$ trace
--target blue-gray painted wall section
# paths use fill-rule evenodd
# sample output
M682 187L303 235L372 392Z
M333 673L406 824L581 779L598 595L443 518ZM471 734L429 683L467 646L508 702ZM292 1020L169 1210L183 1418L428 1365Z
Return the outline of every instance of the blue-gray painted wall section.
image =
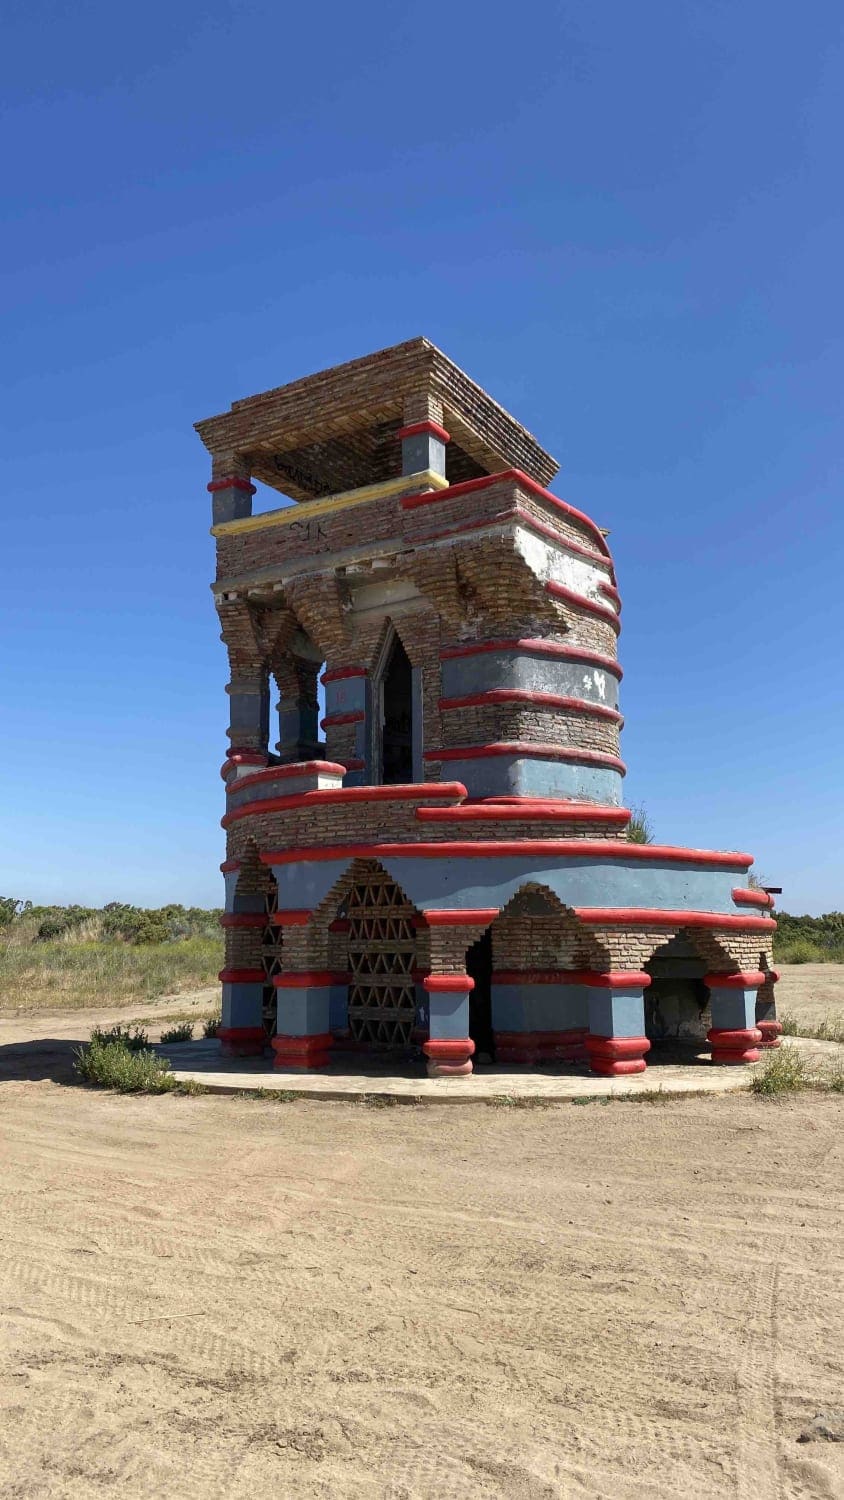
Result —
M588 987L580 985L544 984L503 984L493 983L491 991L492 1023L494 1030L508 1032L560 1031L586 1027L588 1023Z
M329 986L329 1030L334 1031L345 1031L348 1026L348 984L342 984Z
M443 763L443 775L463 783L472 797L490 797L514 795L582 800L616 806L622 805L622 773L609 767L600 767L537 757L496 755L452 760Z
M618 680L608 670L558 657L507 652L491 652L463 657L445 658L442 662L442 696L448 698L465 696L498 688L549 693L577 698L603 706L615 708L618 702Z
M337 713L364 712L366 707L366 692L367 678L362 676L330 680L325 683L325 706L326 716Z
M736 915L730 892L741 875L735 870L649 859L640 861L615 854L587 859L573 855L525 856L415 858L411 855L380 856L380 861L418 909L468 909L502 907L528 882L548 886L563 904L573 907L608 907L698 911ZM279 886L279 905L284 908L315 908L349 867L350 859L285 864L273 867Z
M433 434L424 432L402 439L402 475L412 475L430 469L439 474L445 475L445 443Z

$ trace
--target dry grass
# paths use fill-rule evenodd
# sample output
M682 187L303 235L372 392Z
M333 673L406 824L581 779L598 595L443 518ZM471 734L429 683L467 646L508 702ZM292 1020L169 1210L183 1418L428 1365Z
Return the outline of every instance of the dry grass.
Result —
M7 1010L79 1009L104 1005L124 1005L155 999L161 995L213 986L222 963L222 941L216 937L191 937L171 942L137 946L117 941L86 941L78 931L59 940L39 943L11 941L0 949L0 1008Z

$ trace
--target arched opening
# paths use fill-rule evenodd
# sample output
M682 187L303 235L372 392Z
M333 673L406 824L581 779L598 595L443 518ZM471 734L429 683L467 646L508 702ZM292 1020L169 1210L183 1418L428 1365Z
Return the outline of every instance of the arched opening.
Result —
M409 658L399 637L394 632L381 682L380 781L384 784L399 784L412 782L414 778L413 733L413 670Z
M469 1034L475 1045L474 1066L485 1061L494 1062L495 1056L492 1016L492 989L493 957L492 930L488 927L479 938L468 949L466 955L466 971L475 983L469 1001Z
M343 905L347 930L349 982L348 997L348 1030L351 1043L381 1051L411 1048L417 1026L417 923L420 915L391 876L377 861L362 861L358 864Z
M651 984L644 990L645 1034L654 1044L667 1051L679 1045L705 1046L707 1031L710 1027L709 992L704 982L706 963L686 932L679 932L660 946L644 964L644 970L651 975Z

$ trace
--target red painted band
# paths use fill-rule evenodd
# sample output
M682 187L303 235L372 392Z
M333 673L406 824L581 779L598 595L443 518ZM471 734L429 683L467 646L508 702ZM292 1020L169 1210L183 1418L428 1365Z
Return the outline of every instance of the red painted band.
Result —
M206 487L208 492L212 493L231 488L247 492L253 495L257 492L256 487L248 480L235 476L230 476L211 481Z
M321 674L320 680L323 685L334 681L357 678L365 678L368 674L367 668L362 666L349 666L344 668L329 669Z
M321 1066L328 1062L333 1038L330 1033L313 1035L295 1036L278 1034L271 1039L271 1045L276 1055L275 1066L287 1064L295 1066L300 1065Z
M474 706L518 703L582 713L617 723L623 723L623 715L616 709L574 697L528 690L498 688L458 697L440 698L438 704L440 711L446 711Z
M560 658L598 666L614 675L620 680L623 675L622 669L615 658L588 649L568 646L541 638L508 638L469 643L444 648L439 652L440 660L509 651Z
M231 809L220 821L224 829L244 818L260 814L288 811L304 807L316 807L332 805L351 805L392 801L410 801L424 799L460 799L466 796L466 788L461 782L438 782L321 789L258 800Z
M450 927L481 924L486 925L498 916L499 907L483 909L426 909L423 913L425 921L429 927Z
M709 988L732 989L756 989L765 982L766 976L761 970L751 972L743 972L716 974L706 974L703 981Z
M227 859L220 864L220 871L225 874L229 872L238 871L240 868L241 863L239 859Z
M650 1050L651 1042L645 1036L624 1038L606 1037L589 1033L585 1043L589 1056L610 1060L618 1060L641 1058Z
M353 771L361 770L365 768L365 763L363 759L353 758L348 758L346 762L346 769L347 773Z
M450 435L444 427L432 420L428 419L399 428L397 436L400 440L427 433L437 438L446 445L451 441Z
M416 809L415 817L423 822L464 822L483 821L506 822L555 821L605 823L622 826L629 822L631 814L627 809L597 806L569 801L564 802L529 798L510 798L500 803L485 802L459 804L452 808L432 807L420 807Z
M263 983L265 979L264 971L260 969L222 969L217 976L221 983Z
M445 501L505 482L516 483L519 487L524 488L567 516L585 526L594 536L602 553L609 557L609 549L600 530L591 518L551 493L518 468L513 468L452 485L445 489L416 496L407 496L402 498L401 504L403 509L414 509L422 505Z
M563 601L577 608L590 612L610 624L616 634L620 634L620 623L617 613L607 606L602 605L553 580L547 580L544 584L545 591L552 597Z
M567 971L559 970L545 970L528 969L524 970L504 970L492 971L491 982L498 985L551 984L560 985L568 982Z
M575 913L578 919L588 924L604 925L672 927L696 927L749 932L776 930L777 923L773 919L758 917L676 910L672 911L631 909L576 908Z
M447 975L443 974L429 975L422 980L423 987L430 993L471 992L475 986L475 980L466 973Z
M583 763L617 770L622 775L626 775L626 765L617 757L604 752L585 749L562 748L551 743L515 742L495 742L483 745L454 746L423 752L423 759L442 762L489 758L499 756L512 756L520 758L549 759L569 763Z
M762 1038L758 1028L712 1028L707 1033L707 1038L713 1046L722 1049L739 1050L749 1047L756 1047Z
M600 840L577 839L541 840L494 840L423 842L381 842L292 847L259 854L263 864L274 865L364 857L424 858L513 856L562 857L589 859L655 860L681 864L697 864L722 868L745 868L752 863L752 856L739 853L640 845L621 840L607 838ZM598 922L625 922L643 916L663 925L673 925L692 916L718 925L733 926L746 931L771 930L777 926L775 920L760 917L643 909L587 908L583 919Z
M325 729L331 727L356 723L363 721L365 716L363 711L351 711L349 712L340 712L325 715L320 721L320 728Z
M229 796L245 787L250 787L279 780L289 779L318 774L342 777L346 774L346 767L336 762L325 761L290 762L284 765L276 766L240 777L228 783L227 792Z
M313 915L313 911L305 909L280 909L273 913L271 920L273 925L283 927L295 927L306 926Z
M471 1057L474 1053L475 1047L474 1041L469 1037L460 1039L431 1038L423 1044L423 1051L429 1058L445 1060L458 1059Z
M266 1040L263 1027L228 1027L218 1026L215 1037L222 1042L230 1044L235 1043L250 1043L259 1042L263 1044Z
M228 912L222 914L220 918L220 926L224 928L262 928L266 922L266 915L262 912Z
M752 889L734 888L731 893L734 904L770 909L774 904L773 898L765 892Z
M332 933L345 933L351 931L351 923L350 919L337 917L331 922L328 929Z
M597 586L600 592L606 594L609 598L613 599L620 610L622 602L620 593L614 585L605 581L601 580Z
M628 971L606 972L582 970L566 971L566 982L570 984L581 984L589 987L615 989L630 988L647 988L651 981L651 976L641 971Z
M321 988L348 982L349 974L333 971L303 971L299 972L286 972L274 977L272 982L274 987L280 989L296 989L316 987Z

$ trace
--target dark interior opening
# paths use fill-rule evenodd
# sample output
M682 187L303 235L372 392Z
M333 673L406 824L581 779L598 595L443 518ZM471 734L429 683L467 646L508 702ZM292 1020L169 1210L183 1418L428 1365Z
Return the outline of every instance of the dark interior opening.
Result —
M412 667L401 641L395 637L383 683L382 774L381 779L384 784L409 783L413 781L412 719Z
M474 981L474 988L471 992L469 1002L470 1022L469 1029L471 1038L475 1044L475 1064L480 1060L494 1061L494 1045L491 1006L491 987L493 963L491 930L487 929L467 951L466 960L466 971Z

